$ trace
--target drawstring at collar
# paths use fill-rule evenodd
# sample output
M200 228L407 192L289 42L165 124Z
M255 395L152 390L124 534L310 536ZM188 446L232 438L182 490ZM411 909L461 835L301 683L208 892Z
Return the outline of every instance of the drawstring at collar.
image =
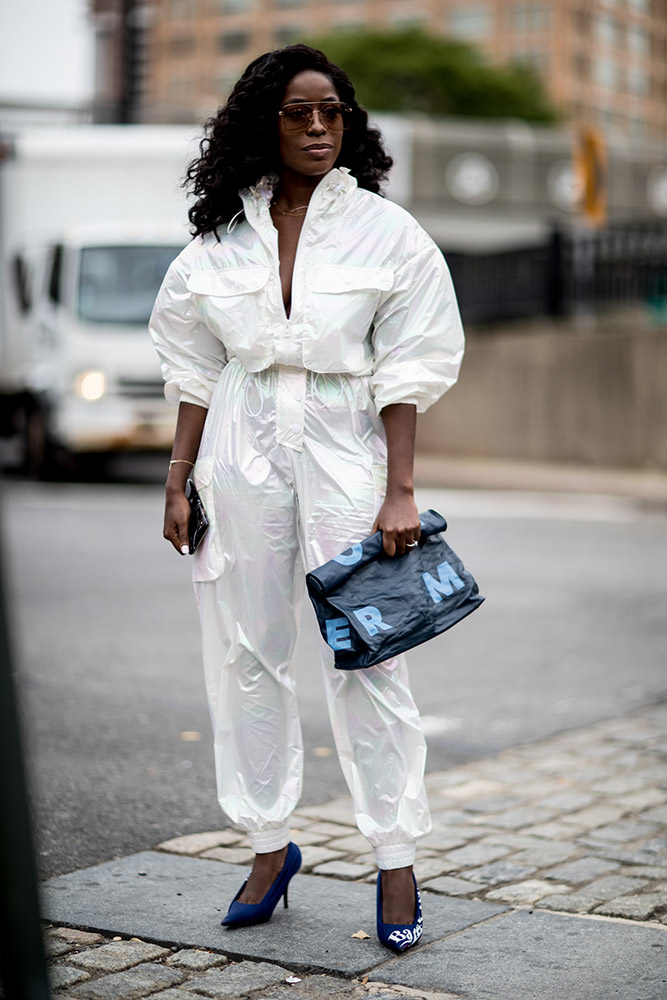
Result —
M240 217L245 214L245 210L246 209L242 208L233 216L228 224L226 231L228 235L232 233L240 221Z

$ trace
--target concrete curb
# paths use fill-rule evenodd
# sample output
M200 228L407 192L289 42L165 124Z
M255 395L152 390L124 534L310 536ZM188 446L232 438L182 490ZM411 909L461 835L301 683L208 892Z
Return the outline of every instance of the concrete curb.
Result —
M584 493L625 497L662 508L667 506L667 475L658 471L638 471L505 460L443 457L422 452L415 457L415 481L418 486L457 489L464 489Z

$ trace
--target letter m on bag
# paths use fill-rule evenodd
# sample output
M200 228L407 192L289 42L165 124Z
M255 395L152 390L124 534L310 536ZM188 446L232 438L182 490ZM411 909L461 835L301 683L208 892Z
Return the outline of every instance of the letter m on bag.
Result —
M465 584L450 565L447 561L438 564L437 571L439 579L437 580L428 572L422 574L422 578L429 594L434 603L438 603L442 601L442 595L451 596L455 587L457 590L464 589Z

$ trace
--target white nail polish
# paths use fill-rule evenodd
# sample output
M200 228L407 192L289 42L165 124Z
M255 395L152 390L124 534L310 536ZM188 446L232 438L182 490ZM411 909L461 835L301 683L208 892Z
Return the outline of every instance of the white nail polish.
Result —
M185 544L181 546L181 550L182 554L186 555L189 554L189 546Z

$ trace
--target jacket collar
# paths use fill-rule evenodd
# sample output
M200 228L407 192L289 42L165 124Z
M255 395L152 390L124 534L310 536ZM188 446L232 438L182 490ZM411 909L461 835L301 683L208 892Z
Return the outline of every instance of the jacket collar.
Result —
M317 206L318 216L328 212L333 208L338 208L348 195L357 188L357 182L347 167L339 167L331 170L322 178L314 190L308 208ZM279 179L277 174L264 175L254 186L241 190L240 195L244 206L243 211L248 221L260 223L270 220L269 211L274 192ZM236 215L228 227L228 232L232 231Z

